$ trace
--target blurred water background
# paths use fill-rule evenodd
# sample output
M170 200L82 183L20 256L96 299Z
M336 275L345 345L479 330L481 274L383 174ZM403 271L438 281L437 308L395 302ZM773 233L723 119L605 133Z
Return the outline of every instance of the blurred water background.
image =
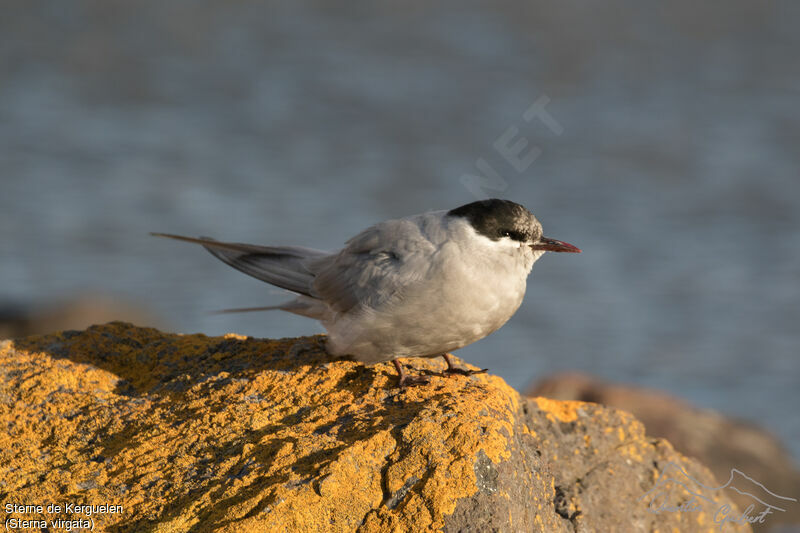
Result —
M287 295L225 266L198 247L148 237L153 230L264 244L299 244L333 250L365 226L386 218L457 206L477 199L462 181L482 157L503 180L483 192L523 203L542 220L547 235L580 245L583 255L547 255L535 266L523 307L500 332L456 354L501 376L517 388L559 370L581 370L613 380L666 389L697 404L757 422L776 432L800 458L800 289L800 60L800 3L607 2L602 4L525 2L348 3L346 9L326 3L99 1L5 2L0 31L0 300L38 305L94 290L149 308L172 330L216 335L231 331L261 337L288 337L321 332L316 322L282 313L212 315L214 309L279 303ZM493 143L513 127L538 157L520 173L499 154ZM552 120L523 120L523 113L538 100Z

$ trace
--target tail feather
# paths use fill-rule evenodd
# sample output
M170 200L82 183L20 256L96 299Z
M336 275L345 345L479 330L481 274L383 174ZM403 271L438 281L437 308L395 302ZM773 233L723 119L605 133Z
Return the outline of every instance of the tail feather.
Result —
M267 306L244 308L234 308L217 310L212 312L212 314L224 314L235 313L256 312L272 310L282 310L282 305L277 305L275 306Z
M329 311L326 305L319 300L299 295L296 299L272 306L264 306L245 308L238 308L219 310L214 312L214 314L253 312L276 310L280 310L307 317L319 320L324 320L328 315Z
M319 296L313 288L314 274L306 267L308 260L326 256L327 252L300 247L273 247L217 241L206 237L195 238L163 233L151 233L151 235L164 237L199 244L216 257L231 266L253 277L293 292L315 298Z

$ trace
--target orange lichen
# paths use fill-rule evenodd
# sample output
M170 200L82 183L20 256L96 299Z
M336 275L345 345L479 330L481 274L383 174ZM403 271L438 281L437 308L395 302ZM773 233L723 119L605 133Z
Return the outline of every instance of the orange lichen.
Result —
M158 518L157 531L187 531L202 524L203 528L350 531L362 527L438 529L459 500L477 492L473 461L480 450L494 463L506 459L520 397L499 378L485 375L454 379L434 376L430 386L398 391L392 365L365 366L351 361L331 361L320 347L320 338L270 341L230 334L218 339L201 335L174 335L114 322L79 335L62 333L2 344L0 366L15 375L0 394L11 402L0 403L0 420L11 429L0 435L0 476L6 481L3 490L23 501L73 500L88 503L116 503L126 508L124 515L97 515L102 527L141 528ZM429 360L405 361L417 373L441 371L441 363ZM414 488L392 509L380 505L387 493L398 494L411 482ZM318 512L322 500L332 512Z
M534 399L539 408L547 414L548 418L555 422L556 420L562 422L570 422L575 421L578 417L577 411L586 403L577 401L560 401L542 397L538 397Z

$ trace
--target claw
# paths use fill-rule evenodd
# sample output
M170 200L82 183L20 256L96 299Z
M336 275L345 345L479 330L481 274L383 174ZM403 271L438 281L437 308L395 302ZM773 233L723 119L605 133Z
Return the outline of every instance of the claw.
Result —
M449 377L456 375L472 376L471 375L486 373L488 370L487 368L476 370L465 369L457 367L453 367L445 370L440 373L444 376Z
M454 375L459 375L470 376L476 374L486 373L489 370L485 368L478 370L471 370L458 367L454 364L449 353L443 353L442 356L445 360L447 364L447 368L441 374L442 376L451 377Z
M430 380L428 376L422 376L424 375L416 376L405 375L399 379L399 388L403 389L407 387L414 386L429 384Z
M404 389L410 386L415 386L427 384L430 382L430 377L422 375L413 376L406 373L399 361L395 359L392 361L398 373L399 381L399 388Z

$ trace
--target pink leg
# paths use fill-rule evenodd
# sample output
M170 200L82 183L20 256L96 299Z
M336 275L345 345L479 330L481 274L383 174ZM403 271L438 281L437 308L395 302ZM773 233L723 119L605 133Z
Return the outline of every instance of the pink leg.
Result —
M455 374L468 376L476 374L485 373L489 370L487 369L475 370L471 370L465 369L455 366L451 358L451 354L447 353L443 353L442 356L445 360L447 364L447 369L443 371L443 375L450 376L457 375Z
M417 376L411 376L406 373L398 360L394 359L392 362L397 370L399 379L399 387L402 389L410 386L414 386L426 384L430 381L429 377L421 375Z

